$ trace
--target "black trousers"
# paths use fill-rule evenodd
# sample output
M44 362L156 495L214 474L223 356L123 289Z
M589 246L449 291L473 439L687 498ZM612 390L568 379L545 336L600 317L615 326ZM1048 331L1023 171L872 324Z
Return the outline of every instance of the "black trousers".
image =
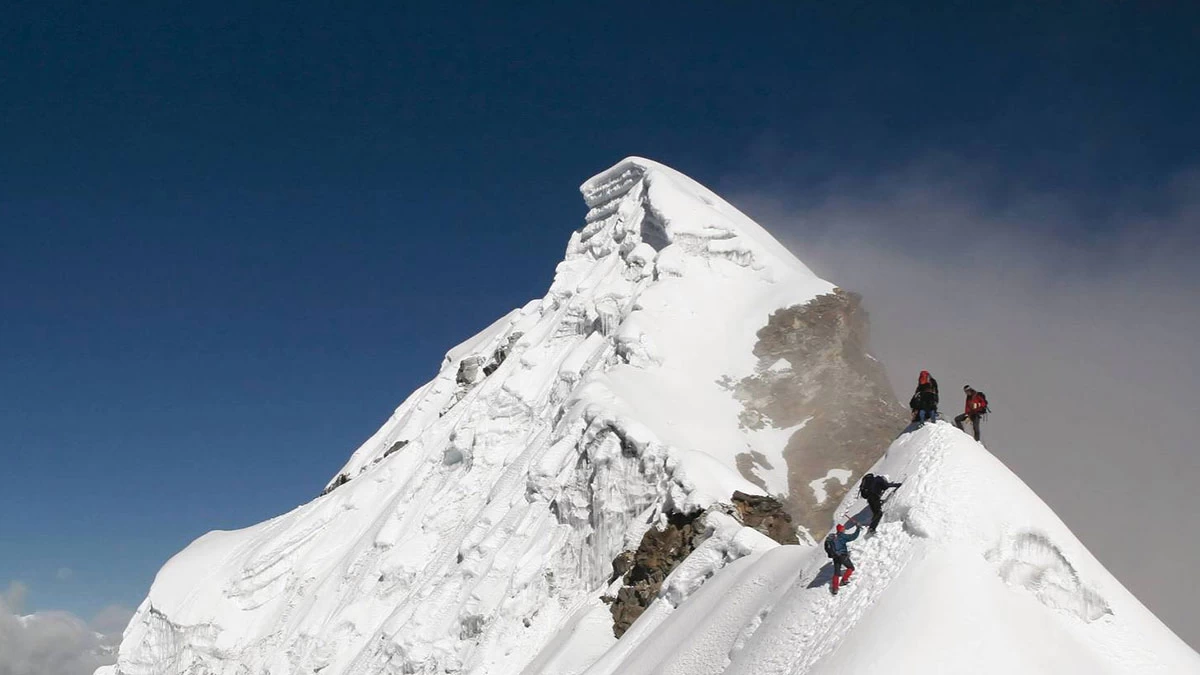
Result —
M848 553L846 554L838 554L833 557L833 573L834 577L840 577L842 573L842 566L849 570L854 570L855 567Z
M882 500L881 496L870 496L866 499L872 512L872 516L868 530L874 532L881 520L883 513Z
M955 417L954 421L954 425L961 430L963 429L963 422L969 419L972 425L974 439L979 442L980 438L980 427L981 417L977 415L973 417L965 413Z

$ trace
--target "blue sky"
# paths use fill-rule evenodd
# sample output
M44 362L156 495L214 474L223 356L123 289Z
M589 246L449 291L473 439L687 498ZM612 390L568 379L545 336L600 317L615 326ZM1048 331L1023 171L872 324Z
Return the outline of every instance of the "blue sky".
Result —
M404 397L432 375L446 350L509 309L544 293L570 232L585 212L576 190L579 182L629 153L658 158L721 191L766 190L799 196L831 174L867 176L900 171L915 158L943 155L987 169L984 201L1032 186L1054 193L1086 217L1055 225L1068 237L1095 237L1113 210L1154 210L1162 182L1194 166L1200 148L1197 11L1166 3L1043 3L1023 9L926 2L919 11L877 3L692 3L675 6L558 3L517 9L468 4L441 11L305 2L265 6L151 3L113 7L20 3L7 6L0 30L0 330L0 585L15 579L29 586L28 609L64 609L87 616L110 604L137 605L164 560L206 530L246 526L307 501Z

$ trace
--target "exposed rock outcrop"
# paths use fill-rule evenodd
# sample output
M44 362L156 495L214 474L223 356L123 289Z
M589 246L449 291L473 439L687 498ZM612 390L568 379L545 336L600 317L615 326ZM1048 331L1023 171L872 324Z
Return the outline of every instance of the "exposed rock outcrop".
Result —
M782 503L774 498L743 493L739 491L732 494L732 501L743 524L764 534L781 544L795 544L799 543L792 517L785 509Z
M660 529L652 527L643 536L636 550L623 551L612 560L613 573L608 583L621 579L623 583L615 595L602 598L611 607L614 635L620 638L658 596L665 580L705 539L704 512L688 515L668 512L665 526ZM780 502L774 498L743 493L739 491L732 494L732 507L718 503L711 508L737 518L742 524L759 532L782 544L799 544L791 517Z
M650 528L643 536L637 550L621 552L613 561L614 580L619 576L624 580L615 597L607 596L603 599L609 603L614 622L613 633L619 639L657 596L664 580L678 564L688 556L704 538L705 532L699 521L702 513L690 514L668 514L666 526L662 529Z
M821 295L804 305L782 309L773 313L759 333L754 352L760 364L755 374L731 385L744 406L741 424L751 429L804 425L789 437L783 456L787 464L788 494L779 496L792 517L816 538L830 526L832 511L850 486L880 455L908 419L904 409L894 396L882 365L868 353L868 319L859 295L838 288L834 293ZM763 487L753 468L764 459L747 452L739 458L739 468L747 478Z
M319 496L324 496L341 486L349 482L349 477L344 473L339 473L334 480L323 489Z
M396 452L400 451L402 449L408 444L408 440L400 440L393 443L384 453L382 457L385 458Z

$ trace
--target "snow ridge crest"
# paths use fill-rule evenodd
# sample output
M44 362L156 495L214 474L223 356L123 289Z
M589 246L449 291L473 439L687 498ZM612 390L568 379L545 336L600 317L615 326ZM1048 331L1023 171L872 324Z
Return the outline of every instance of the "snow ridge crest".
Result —
M717 195L692 179L664 165L639 157L629 157L583 183L580 190L589 209L584 227L568 248L568 259L586 253L598 258L617 250L628 260L640 266L673 245L659 271L669 275L682 275L677 256L727 260L738 265L768 272L773 279L790 274L813 275L810 271L760 226Z

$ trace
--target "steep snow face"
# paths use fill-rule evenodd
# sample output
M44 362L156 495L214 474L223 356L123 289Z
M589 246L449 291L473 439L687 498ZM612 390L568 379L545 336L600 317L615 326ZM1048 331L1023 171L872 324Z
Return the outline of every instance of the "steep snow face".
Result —
M757 225L696 182L649 160L630 158L581 186L589 210L584 227L573 234L548 295L509 314L447 354L438 376L410 396L376 434L360 447L318 500L244 531L207 533L166 564L124 636L116 668L101 671L125 675L347 673L519 673L532 662L561 673L588 665L614 640L598 599L609 582L612 559L668 511L692 512L729 499L734 490L762 494L738 469L738 456L763 443L763 455L779 456L776 438L743 427L743 406L729 385L755 373L757 331L773 312L833 291ZM721 565L767 547L770 541L714 511L705 522L711 536L663 593L677 603Z
M771 546L727 564L683 603L658 599L624 637L588 669L585 674L778 675L861 673L1079 673L1200 673L1200 657L1158 620L1097 562L1048 507L984 448L948 424L940 423L901 435L872 470L904 483L886 503L886 516L876 535L849 544L858 571L836 597L829 593L831 567L821 547ZM839 511L865 521L870 511L857 495L846 497Z

